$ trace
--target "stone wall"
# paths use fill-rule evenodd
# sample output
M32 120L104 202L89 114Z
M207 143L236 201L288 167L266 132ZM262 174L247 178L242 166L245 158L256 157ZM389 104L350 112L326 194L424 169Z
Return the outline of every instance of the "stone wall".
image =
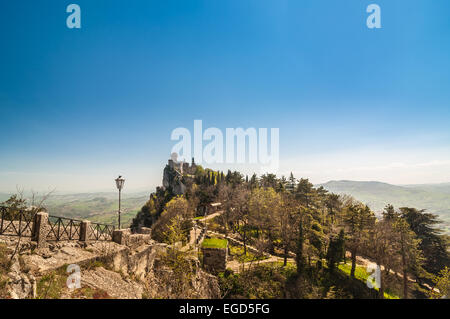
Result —
M135 248L128 247L125 249L113 255L111 260L109 260L112 267L115 271L119 271L125 273L133 274L138 280L143 280L146 275L153 269L154 262L156 257L160 251L165 249L166 244L154 243L148 245L148 244Z
M133 249L143 245L148 244L152 242L151 235L151 229L143 227L139 230L144 233L133 233L131 229L114 230L112 237L113 241L121 245L124 245Z
M205 270L213 274L216 274L220 272L224 272L226 269L227 254L228 250L227 248L210 248L202 247L203 261L203 266Z

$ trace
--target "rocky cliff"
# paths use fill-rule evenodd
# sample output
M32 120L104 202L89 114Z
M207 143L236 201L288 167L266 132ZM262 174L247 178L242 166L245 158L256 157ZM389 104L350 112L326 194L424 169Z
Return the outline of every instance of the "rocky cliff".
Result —
M112 242L96 242L92 243L72 242L63 242L51 244L45 249L36 249L35 243L23 240L17 247L17 239L0 237L1 253L0 260L9 260L14 250L18 247L18 252L13 258L11 263L6 262L2 263L3 269L0 273L0 298L118 298L125 299L148 298L219 298L220 293L217 278L201 270L198 259L183 255L183 261L187 266L183 271L190 274L180 291L180 282L177 278L176 271L166 257L168 249L167 245L154 242L153 241L138 247L130 247ZM80 266L81 287L72 290L67 287L67 281L70 275L67 271L67 266L72 264ZM179 295L182 290L183 296Z
M182 183L181 178L182 180L182 173L172 166L170 165L166 165L163 171L163 187L170 190L174 195L180 195L184 194L186 190L186 186Z
M157 187L155 192L151 194L149 200L136 215L132 222L131 228L136 229L140 227L151 227L159 217L163 210L166 203L176 196L186 194L187 187L184 182L192 180L197 169L197 166L192 158L191 166L190 164L183 162L178 162L176 154L172 154L172 158L168 162L163 171L162 185L161 187Z

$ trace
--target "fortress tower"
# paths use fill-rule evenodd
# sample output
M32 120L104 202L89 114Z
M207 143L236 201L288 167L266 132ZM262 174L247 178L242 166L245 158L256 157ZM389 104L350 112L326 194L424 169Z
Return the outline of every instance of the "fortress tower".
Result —
M196 174L195 173L197 166L193 157L192 158L191 165L187 162L182 161L178 161L178 155L177 153L173 153L172 152L171 157L168 161L168 165L171 169L175 169L177 171L181 174L189 174L191 175Z

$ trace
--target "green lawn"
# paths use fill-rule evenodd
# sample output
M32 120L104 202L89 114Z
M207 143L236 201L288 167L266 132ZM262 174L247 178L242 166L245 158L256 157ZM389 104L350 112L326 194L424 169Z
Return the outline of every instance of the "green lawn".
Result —
M218 238L207 238L203 240L202 245L203 248L227 248L227 240Z
M356 266L355 273L355 278L364 282L367 282L367 279L370 275L366 270L365 268L360 266ZM338 268L343 272L348 275L350 275L351 269L351 264L347 263L348 264L339 264ZM399 299L399 296L391 292L387 289L384 293L384 298L387 299ZM374 289L378 290L378 287Z
M231 245L230 248L230 255L241 263L249 262L254 261L267 259L267 257L263 256L258 257L254 254L248 250L247 251L246 255L244 255L244 248L241 246Z

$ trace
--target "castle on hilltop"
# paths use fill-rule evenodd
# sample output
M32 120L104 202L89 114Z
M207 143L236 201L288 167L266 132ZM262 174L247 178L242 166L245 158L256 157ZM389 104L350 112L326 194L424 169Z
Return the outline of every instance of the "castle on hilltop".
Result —
M195 175L197 167L193 158L190 166L189 163L182 161L178 161L178 157L177 153L172 153L171 157L168 161L168 165L164 168L163 175L163 189L171 189L173 193L177 195L181 195L185 193L186 187L182 181L183 176L190 175Z
M172 158L168 160L168 163L169 167L175 170L182 175L185 174L194 175L197 167L193 158L190 166L188 162L181 161L177 161L178 157L178 153L172 153L171 157Z

